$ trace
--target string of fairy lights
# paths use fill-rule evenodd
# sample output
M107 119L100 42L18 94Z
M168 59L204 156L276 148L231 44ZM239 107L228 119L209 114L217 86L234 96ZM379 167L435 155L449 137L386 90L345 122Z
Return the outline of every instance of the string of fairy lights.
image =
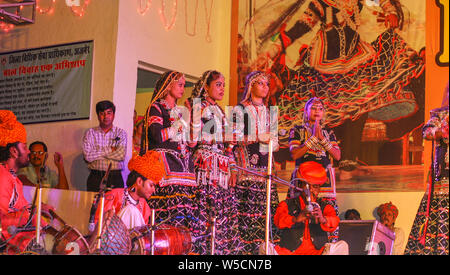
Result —
M171 6L166 8L166 3L171 1L159 0L159 7L157 11L163 27L166 31L170 31L174 28L179 17L179 0L171 0L172 4ZM197 25L200 20L198 20L200 5L200 0L184 0L184 5L185 31L187 35L192 37L197 35ZM206 41L211 43L211 23L214 1L215 0L203 0L203 4L206 28ZM43 15L51 15L55 13L56 0L36 0L36 12ZM92 0L80 0L78 5L65 5L70 9L74 16L83 17L88 11L88 7ZM137 0L137 13L143 16L149 13L154 5L153 0ZM0 31L7 33L14 29L16 25L2 21L0 16ZM16 13L20 13L23 8L22 5ZM191 7L195 7L193 11Z

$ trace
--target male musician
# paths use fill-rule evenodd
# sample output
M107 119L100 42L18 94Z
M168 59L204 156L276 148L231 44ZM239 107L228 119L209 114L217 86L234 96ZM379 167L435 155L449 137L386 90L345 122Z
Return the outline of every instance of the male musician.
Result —
M320 192L320 185L326 181L327 177L326 172L322 165L313 161L307 161L300 165L297 174L299 178L305 179L300 186L303 190L298 197L287 199L279 204L274 217L274 222L281 232L281 238L279 245L275 246L276 252L280 255L348 255L348 244L342 240L335 243L328 243L328 237L327 232L333 232L337 227L340 220L333 206L318 201L318 196Z
M47 146L44 142L40 141L36 141L31 143L29 147L30 153L30 163L27 167L19 169L18 173L18 177L20 178L24 185L35 185L40 179L41 183L41 186L46 188L69 189L68 183L64 168L63 158L60 152L56 152L54 155L54 162L58 170L58 172L51 169L47 166L46 162L48 158L48 150Z
M377 213L380 218L380 222L391 230L395 233L395 238L394 242L392 255L402 255L403 253L404 235L404 231L400 228L395 226L395 222L397 217L399 213L398 208L390 202L386 203L380 205L377 209Z
M110 191L105 194L104 213L111 211L120 217L128 229L148 224L151 212L150 208L146 202L155 191L155 185L159 183L163 177L164 173L164 167L160 160L160 154L155 151L148 151L144 156L135 156L129 161L128 166L130 173L127 179L127 188L117 188ZM97 221L100 213L100 209L98 207L95 220Z
M23 252L29 242L36 233L32 228L36 226L36 216L29 222L32 224L27 224L30 216L30 205L24 196L22 183L18 178L16 174L19 168L26 167L29 163L29 156L30 152L26 144L27 140L25 127L21 123L17 121L16 116L10 110L0 110L0 210L2 233L1 240L6 242L11 250L8 252L17 253ZM47 212L51 207L42 203L42 211ZM24 226L30 227L28 231L22 231ZM42 225L46 225L43 221Z
M99 122L99 126L87 130L83 138L83 146L82 146L84 158L88 164L90 170L90 174L87 180L87 191L99 192L100 183L110 163L112 164L112 169L109 176L110 185L116 188L122 188L124 184L121 172L123 168L123 162L125 158L127 143L127 134L123 129L113 126L113 122L115 117L115 105L109 101L102 101L97 103L96 110Z

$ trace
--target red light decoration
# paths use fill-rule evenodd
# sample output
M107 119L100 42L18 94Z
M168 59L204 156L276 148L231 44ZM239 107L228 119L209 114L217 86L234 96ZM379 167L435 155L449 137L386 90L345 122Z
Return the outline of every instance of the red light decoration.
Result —
M80 7L72 6L70 7L71 11L77 16L82 17L84 16L88 5L89 5L90 1L91 0L85 0L83 4L84 5L78 6Z
M166 18L165 15L165 0L161 0L161 7L159 10L159 12L160 18L166 31L170 31L175 25L176 20L177 16L178 4L178 0L173 0L172 15L172 17L170 23L168 23Z
M138 0L139 4L139 6L137 10L139 14L144 15L146 14L151 7L152 3L152 0ZM144 1L145 3L145 7L142 7L142 2Z
M13 24L9 24L4 22L0 22L0 30L6 33L7 33L14 28L14 25ZM0 18L0 20L2 19L4 18Z
M51 3L49 7L47 8L42 8L39 4L40 0L37 0L36 3L36 9L39 13L44 14L52 14L54 11L54 7L56 0L51 0Z

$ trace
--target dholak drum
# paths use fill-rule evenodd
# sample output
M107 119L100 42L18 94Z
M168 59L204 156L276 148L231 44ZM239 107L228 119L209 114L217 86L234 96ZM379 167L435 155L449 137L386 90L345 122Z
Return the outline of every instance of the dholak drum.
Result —
M49 210L49 213L52 218L52 223L49 227L44 230L44 243L47 251L52 254L59 255L85 255L89 254L89 245L87 241L79 231L75 228L69 225L60 217L52 210ZM48 248L52 243L52 247L50 252ZM54 225L59 223L58 230Z
M54 236L54 244L52 250L52 254L59 255L85 255L89 254L89 247L88 243L81 233L76 229L68 225L64 225L61 230L57 231L53 228L46 229L47 233L48 233Z
M100 237L100 249L95 248L98 243L98 239L94 238L90 240L90 247L92 254L107 255L129 255L131 248L131 242L129 232L126 226L118 216L111 213L105 213L104 221ZM97 226L94 232L97 232L98 228ZM96 237L95 234L91 237Z
M192 240L190 231L184 227L176 227L165 224L158 226L158 229L154 230L154 255L185 255L190 252ZM132 248L130 254L135 255L151 255L151 232L148 228L148 226L136 227L130 231L130 237L132 241Z

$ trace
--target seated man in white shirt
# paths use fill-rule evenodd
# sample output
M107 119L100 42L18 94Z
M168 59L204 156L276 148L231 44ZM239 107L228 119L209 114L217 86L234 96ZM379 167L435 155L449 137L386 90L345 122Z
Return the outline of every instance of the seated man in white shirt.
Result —
M40 181L41 187L48 188L69 189L68 183L65 172L62 155L57 151L54 155L54 162L59 172L57 172L49 168L46 164L48 157L48 150L46 144L40 141L35 141L29 145L30 155L30 164L26 167L19 169L18 174L19 179L23 182L24 185L29 185L34 186Z

